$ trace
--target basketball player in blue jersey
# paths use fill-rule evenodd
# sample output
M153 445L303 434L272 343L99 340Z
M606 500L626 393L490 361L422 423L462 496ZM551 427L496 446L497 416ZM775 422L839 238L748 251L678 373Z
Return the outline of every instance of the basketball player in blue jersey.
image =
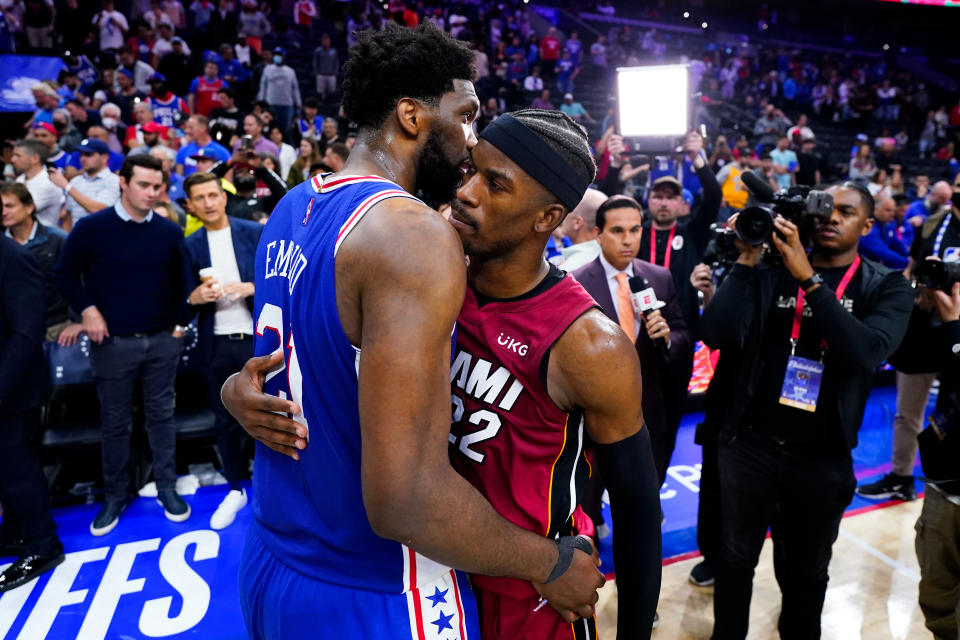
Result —
M274 397L266 410L291 412L298 425L293 437L270 428L283 417L261 411L236 416L258 439L252 523L240 567L241 604L250 637L291 639L312 637L413 638L478 638L473 597L457 569L493 576L509 576L533 582L542 596L569 619L590 615L603 579L592 555L520 528L501 518L476 490L451 468L448 456L450 336L465 293L464 256L456 234L447 222L411 194L419 192L439 203L452 199L475 139L470 128L479 106L472 84L472 53L427 23L413 31L390 25L381 33L363 35L345 66L344 111L359 127L356 144L343 171L298 185L278 204L263 233L256 260L256 354L272 354L276 368L257 380ZM236 375L225 386L225 398L239 383Z

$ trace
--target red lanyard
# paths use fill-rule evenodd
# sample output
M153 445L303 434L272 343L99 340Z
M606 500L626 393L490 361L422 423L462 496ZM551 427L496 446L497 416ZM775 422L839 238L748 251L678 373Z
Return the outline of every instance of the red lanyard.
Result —
M676 224L670 230L665 251L664 263L662 266L668 269L670 268L672 247L673 241L676 231ZM657 245L656 240L656 230L651 225L650 257L649 262L653 264L657 264L656 259L656 249Z
M794 350L800 334L803 310L805 303L805 295L802 287L799 287L796 302L796 306L791 335L791 345ZM854 261L848 268L837 288L836 293L837 301L841 300L846 289L856 272L861 262L861 258L858 254ZM826 341L822 340L821 345L822 349L826 349L827 345Z

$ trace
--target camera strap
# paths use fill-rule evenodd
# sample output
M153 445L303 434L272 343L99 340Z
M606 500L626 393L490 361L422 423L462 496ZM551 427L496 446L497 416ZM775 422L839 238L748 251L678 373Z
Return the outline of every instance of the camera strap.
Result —
M795 349L799 338L805 302L805 295L802 287L799 287L796 301L796 306L791 334L791 355L795 355ZM858 254L854 261L848 268L837 288L836 293L837 300L840 301L847 287L854 276L861 262L861 258ZM821 362L827 346L825 338L821 344Z
M952 214L948 214L939 227L933 248L932 253L933 256L940 257L940 249L947 229L953 216Z
M670 230L667 241L663 267L669 270L671 262L671 255L673 242L676 232L676 223ZM656 247L657 249L656 237L657 231L651 226L650 231L651 235L650 242L650 263L656 265Z

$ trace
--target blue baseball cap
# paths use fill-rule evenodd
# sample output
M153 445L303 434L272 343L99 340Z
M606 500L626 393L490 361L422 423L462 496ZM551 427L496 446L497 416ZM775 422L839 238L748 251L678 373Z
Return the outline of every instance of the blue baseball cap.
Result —
M162 82L162 83L166 82L166 77L162 73L156 72L152 74L147 78L148 83L158 82Z
M101 140L97 139L83 139L80 144L75 147L75 151L82 153L88 153L109 154L110 150L107 144Z

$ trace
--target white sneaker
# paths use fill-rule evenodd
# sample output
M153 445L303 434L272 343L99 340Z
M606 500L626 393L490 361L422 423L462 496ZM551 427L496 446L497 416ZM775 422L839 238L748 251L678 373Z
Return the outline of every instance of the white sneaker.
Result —
M234 522L237 512L247 505L247 496L245 490L231 490L223 500L212 516L210 522L210 527L215 530L220 530L225 528Z

